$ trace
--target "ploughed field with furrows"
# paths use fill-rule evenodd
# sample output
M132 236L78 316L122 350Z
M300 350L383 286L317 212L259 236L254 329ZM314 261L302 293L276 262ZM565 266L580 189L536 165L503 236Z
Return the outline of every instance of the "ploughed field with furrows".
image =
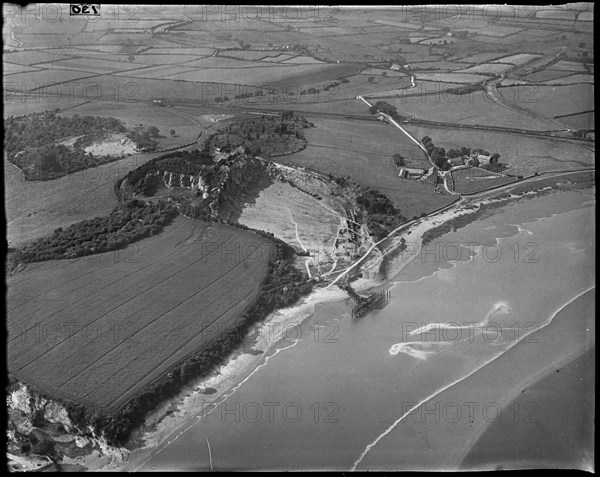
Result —
M166 372L180 360L198 351L234 324L258 294L274 245L267 239L250 232L223 224L194 221L180 216L160 234L130 245L124 250L93 255L75 260L59 260L30 264L20 273L8 278L7 308L8 312L8 371L23 381L30 383L50 396L78 401L113 413L146 386Z

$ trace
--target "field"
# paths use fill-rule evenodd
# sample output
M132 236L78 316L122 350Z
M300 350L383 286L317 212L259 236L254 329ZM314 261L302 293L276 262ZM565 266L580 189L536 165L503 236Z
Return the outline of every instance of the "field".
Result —
M422 128L408 127L409 131L414 134L430 136L436 146L443 147L447 150L459 148L463 146L474 148L482 148L492 153L497 151L500 155L500 162L508 164L512 167L503 172L517 175L527 175L528 173L558 170L567 170L593 166L595 161L593 145L566 142L549 139L544 140L532 137L520 136L516 139L515 135L484 131L473 131L430 128Z
M589 74L575 74L566 77L558 78L546 81L545 84L550 85L577 85L583 83L594 85L594 76Z
M32 265L8 280L8 370L20 379L32 383L52 395L82 402L113 412L180 360L201 349L218 334L205 328L223 331L234 324L257 295L261 279L266 273L267 260L273 249L270 241L250 232L219 224L209 225L180 217L161 233L129 247L118 254L111 252L76 260L53 261ZM42 333L36 342L36 330Z
M85 78L90 78L95 75L89 72L65 70L46 69L42 70L11 74L5 84L5 91L14 91L17 89L20 91L32 91L39 88L44 88L43 95L47 95L47 101L50 102L60 95L60 89L48 88L51 85L64 83L75 80L82 80ZM8 84L14 84L15 86L8 86ZM80 81L75 82L81 85ZM89 93L93 96L93 91Z
M64 59L64 56L50 53L38 50L29 50L31 51L26 51L3 53L3 62L7 62L25 65L32 65L44 62L54 61Z
M215 49L207 47L182 48L178 47L166 48L164 47L152 47L151 49L138 56L141 58L148 56L161 55L189 55L197 57L204 56L210 56L214 53ZM241 53L239 52L225 52L229 55L231 53Z
M178 80L200 82L212 82L228 84L258 85L277 82L284 86L281 82L288 82L308 87L317 82L331 80L352 73L357 73L358 67L350 65L308 64L306 65L265 66L246 68L241 72L234 68L208 69L200 68L196 71L174 74L171 79Z
M472 55L470 55L460 59L461 62L472 63L483 63L491 61L504 55L497 52L485 52L483 53L479 53Z
M189 54L171 54L169 53L157 54L146 52L144 54L134 55L134 63L138 64L138 67L145 65L167 65L183 63L187 65L188 62L201 58L201 55Z
M461 62L437 61L427 61L425 62L413 62L411 65L411 70L414 71L429 69L432 70L445 70L450 71L459 70L462 68L468 68L469 64Z
M568 11L570 10L541 10L535 13L536 19L541 19L564 20L574 20L579 12L575 10Z
M7 220L7 241L12 246L50 234L58 227L64 227L82 220L109 213L118 204L113 189L115 181L129 170L133 169L153 156L141 155L127 158L50 181L23 181L21 174L15 166L5 163L6 214Z
M422 152L398 130L392 126L379 123L371 123L312 118L307 112L307 118L314 122L317 127L306 130L308 145L304 150L278 159L284 162L309 167L322 172L344 177L348 176L359 184L379 190L388 196L400 210L404 216L411 217L434 209L450 202L451 196L433 193L433 185L416 181L400 179L392 156L398 153L414 161L422 160L425 168L429 165Z
M572 72L563 71L559 71L546 69L526 76L526 79L532 82L537 83L558 79L573 75Z
M494 63L509 63L515 65L521 65L538 57L538 55L526 54L518 54L500 58L492 61Z
M489 79L489 76L479 74L459 73L425 73L417 72L416 74L417 78L428 81L432 81L454 83L472 84L481 82L485 80Z
M281 61L285 61L293 58L294 56L295 55L287 54L280 54L276 55L271 55L263 59L262 61L273 63L277 63Z
M592 110L594 102L594 86L591 84L577 84L579 85L548 87L550 86L542 86L533 88L513 87L503 88L499 90L500 94L507 99L515 102L522 106L551 118L557 115L561 115Z
M304 56L295 56L295 57L285 60L281 61L281 63L286 64L322 64L323 62L310 57Z
M144 78L155 79L164 77L169 78L179 73L193 72L197 69L181 65L167 65L161 65L144 67L140 69L136 69L135 71L124 71L120 73L116 73L115 76L125 76L135 78Z
M459 73L470 73L493 74L499 74L504 72L512 67L512 65L499 63L484 63L479 65L473 66L459 71Z
M595 116L594 111L590 113L583 113L575 115L564 117L557 118L559 121L565 124L574 129L588 129L593 130L595 123Z
M584 64L579 62L565 61L561 60L554 64L548 68L552 70L565 71L581 72L581 73L585 72Z
M459 95L443 92L426 96L394 98L387 101L397 107L399 113L406 115L412 114L418 119L460 124L482 125L521 128L532 130L545 130L556 129L556 125L549 121L539 120L510 109L489 99L484 91L480 90L469 94ZM515 87L503 88L499 90L506 99L524 107L529 107L528 101L537 91L535 87ZM515 99L511 96L507 96L504 91L513 88L521 95Z
M4 76L16 73L21 73L33 71L39 71L39 68L35 68L24 65L21 65L4 62L3 65L3 74Z
M479 192L485 189L514 182L516 178L506 177L500 177L488 175L482 175L479 171L486 172L476 168L471 170L457 170L452 173L452 177L454 181L454 190L462 194L467 194Z
M231 57L249 61L258 60L262 60L280 55L280 51L259 51L237 50L232 51L226 50L219 53L219 57Z

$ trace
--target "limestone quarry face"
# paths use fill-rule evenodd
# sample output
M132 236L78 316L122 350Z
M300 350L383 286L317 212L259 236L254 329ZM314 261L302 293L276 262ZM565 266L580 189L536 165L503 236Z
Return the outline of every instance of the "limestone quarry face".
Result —
M14 410L19 411L31 419L35 413L42 411L45 420L52 423L62 424L66 430L74 428L73 424L69 418L68 413L65 407L51 400L41 397L34 393L30 392L27 386L21 383L16 389L9 393L7 401L8 410Z

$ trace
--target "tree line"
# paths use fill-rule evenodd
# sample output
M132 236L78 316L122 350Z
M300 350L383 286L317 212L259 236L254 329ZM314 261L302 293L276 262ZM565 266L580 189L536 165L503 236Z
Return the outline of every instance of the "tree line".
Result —
M135 199L116 207L109 215L79 222L64 229L60 227L56 229L52 235L32 241L14 253L21 262L34 262L53 259L69 259L124 248L130 243L158 233L177 215L177 207L167 203L159 203L147 204Z

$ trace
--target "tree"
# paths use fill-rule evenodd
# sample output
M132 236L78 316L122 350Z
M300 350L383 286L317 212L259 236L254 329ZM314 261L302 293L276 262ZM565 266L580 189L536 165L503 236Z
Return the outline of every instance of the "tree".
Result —
M405 165L405 161L404 157L399 154L395 154L393 157L394 160L397 167L404 167Z
M170 130L170 135L172 136L176 135L176 131L173 129Z
M151 137L158 137L160 131L159 130L156 126L149 126L147 130L148 135Z

